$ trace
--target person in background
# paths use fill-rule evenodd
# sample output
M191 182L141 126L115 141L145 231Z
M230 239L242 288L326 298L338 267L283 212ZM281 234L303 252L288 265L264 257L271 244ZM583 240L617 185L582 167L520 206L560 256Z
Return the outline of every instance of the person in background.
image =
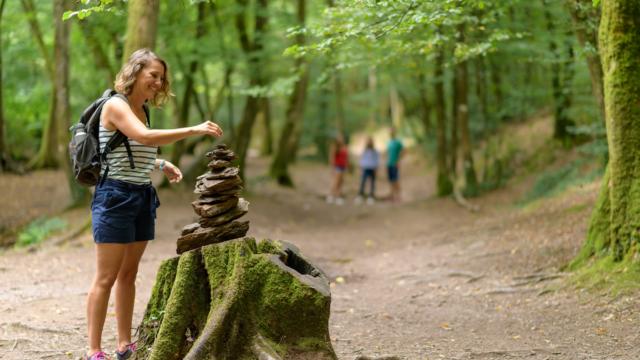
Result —
M337 135L331 154L333 170L333 180L330 193L327 197L327 203L334 203L338 205L344 205L344 198L342 193L342 189L344 181L344 175L348 167L348 150L342 135Z
M392 127L390 130L390 139L387 145L387 169L388 177L391 187L391 193L390 197L391 201L395 203L400 202L401 198L400 194L399 169L400 160L403 152L403 144L396 136L396 130Z
M359 194L355 201L358 205L364 200L366 182L370 181L370 190L367 199L367 204L372 205L375 201L375 186L376 174L379 163L379 155L374 146L373 138L369 136L366 141L366 146L364 151L360 158L360 166L362 171Z

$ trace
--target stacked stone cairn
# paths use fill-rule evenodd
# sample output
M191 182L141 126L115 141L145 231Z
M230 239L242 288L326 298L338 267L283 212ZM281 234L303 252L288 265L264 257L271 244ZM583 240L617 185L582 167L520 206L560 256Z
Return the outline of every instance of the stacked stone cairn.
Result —
M243 188L238 168L232 164L236 157L234 153L225 144L220 144L205 155L211 160L208 165L209 171L198 177L194 192L200 195L198 199L192 203L195 212L200 218L198 222L185 226L182 230L181 236L177 241L177 250L178 254L207 245L244 237L249 229L249 221L241 221L237 220L248 212L248 202L239 196Z

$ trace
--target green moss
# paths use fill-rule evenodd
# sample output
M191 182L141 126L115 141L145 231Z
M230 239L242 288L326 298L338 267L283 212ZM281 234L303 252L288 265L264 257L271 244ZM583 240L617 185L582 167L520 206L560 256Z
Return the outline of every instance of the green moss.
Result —
M142 359L146 359L151 348L155 340L165 313L165 308L170 295L177 272L179 257L175 257L164 261L160 265L152 292L150 300L147 306L143 320L138 330L139 334L138 345L138 358Z
M606 256L591 260L588 265L580 268L571 276L570 281L579 287L601 292L606 292L612 297L637 291L640 285L638 281L640 278L640 262L637 255L631 255L618 262L611 256Z
M328 332L328 322L330 311L330 298L295 276L298 272L285 266L280 262L286 260L283 244L277 241L265 240L257 243L252 237L206 246L197 251L192 251L182 254L178 263L171 293L166 303L165 312L152 351L151 359L183 359L196 360L214 358L243 359L255 359L254 346L259 346L286 358L296 358L298 354L310 351L321 354L322 358L335 359ZM187 339L188 333L197 337L192 345Z
M170 296L166 304L165 313L172 316L165 316L162 322L152 349L149 359L158 360L182 359L188 349L186 340L188 329L197 329L198 325L202 326L204 324L194 324L202 316L196 316L201 313L200 309L204 306L208 307L209 302L207 282L201 282L201 277L207 275L203 271L203 266L201 260L201 255L199 251L189 251L180 256L177 268L177 273Z
M568 266L569 270L574 270L586 264L594 255L598 257L606 256L611 245L610 237L611 215L609 196L609 187L610 171L607 166L602 182L597 202L591 216L586 240L577 256Z

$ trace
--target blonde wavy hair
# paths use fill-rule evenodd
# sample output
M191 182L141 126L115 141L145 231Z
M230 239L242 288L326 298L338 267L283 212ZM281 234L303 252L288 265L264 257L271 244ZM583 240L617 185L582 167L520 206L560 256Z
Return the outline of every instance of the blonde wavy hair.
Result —
M130 95L133 89L137 76L144 67L155 60L160 62L164 67L165 72L163 81L160 89L153 98L148 101L155 106L160 106L166 102L173 95L170 88L169 71L167 63L152 51L145 48L134 51L117 75L114 84L114 89L119 93L126 95Z

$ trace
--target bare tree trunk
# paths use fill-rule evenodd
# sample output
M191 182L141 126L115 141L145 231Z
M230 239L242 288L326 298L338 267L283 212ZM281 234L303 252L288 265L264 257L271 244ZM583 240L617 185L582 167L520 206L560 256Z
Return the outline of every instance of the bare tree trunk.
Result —
M190 114L191 102L194 91L195 76L199 65L197 58L190 61L189 66L185 74L185 83L184 92L180 106L179 116L176 120L176 127L187 127ZM205 19L206 15L206 2L199 2L197 10L196 30L195 37L195 41L198 42L203 38L206 33ZM180 160L185 151L186 147L185 141L179 141L174 144L173 151L171 155L171 163L176 164L180 164Z
M445 196L449 195L453 192L453 188L450 176L450 173L447 162L446 119L445 93L444 88L444 56L443 49L439 48L437 54L435 64L435 77L434 90L435 100L436 122L437 151L436 155L437 169L437 192L438 196Z
M462 153L465 184L465 195L472 196L478 195L479 191L473 158L471 139L469 129L468 92L468 72L467 61L461 61L456 66L456 95L457 93L456 121L458 125L460 136L460 144ZM465 25L461 24L458 29L458 42L465 42Z
M70 125L70 121L71 113L69 101L69 71L70 67L69 58L69 41L71 22L62 20L64 12L71 8L71 0L54 0L54 9L53 14L55 26L54 60L56 76L54 86L56 95L56 104L55 123L58 124L58 143L60 148L57 153L64 156L58 160L67 176L71 197L70 206L77 206L81 204L86 204L90 198L90 193L86 188L82 187L75 182L73 175L66 145L69 140L69 134L68 129Z
M432 131L431 118L431 113L432 107L429 101L426 86L426 78L424 73L421 68L418 75L418 86L422 116L421 117L425 137L429 135Z
M159 10L159 0L129 0L128 7L128 15L126 41L123 54L122 62L125 63L133 52L141 48L155 49L155 45Z
M259 59L255 55L261 51L263 47L262 40L262 35L265 30L268 20L266 13L268 6L268 0L258 0L256 4L257 8L256 11L254 31L254 39L250 40L248 34L248 29L244 18L248 5L246 0L237 0L237 4L243 9L236 16L236 27L240 39L240 43L245 54L249 65L249 86L252 87L263 85L263 78L260 69ZM244 172L247 154L251 138L252 131L259 109L259 96L249 95L246 101L243 116L239 125L236 138L234 142L234 149L239 161L240 176L244 178Z
M3 100L3 91L4 85L2 80L3 78L3 69L2 46L2 34L3 32L2 19L4 8L6 4L6 0L0 0L0 172L3 172L12 168L11 163L12 163L10 154L7 148L5 141L5 122Z
M451 122L450 134L449 165L451 175L455 180L457 173L458 145L458 122L457 118L458 100L458 89L457 85L458 81L458 72L454 69L452 73L451 90L452 97L451 104Z
M108 85L106 86L112 86L116 73L100 41L96 36L93 30L93 26L90 18L85 18L85 19L78 21L79 26L94 59L95 65L105 73L105 80Z
M27 16L31 31L41 53L45 61L45 70L52 86L49 113L47 119L45 120L41 142L39 150L37 154L29 163L28 167L33 168L58 167L58 159L61 157L56 154L58 150L57 141L57 135L55 119L56 110L55 107L57 103L55 89L54 85L55 81L55 74L54 65L51 59L49 50L44 43L43 35L36 17L36 11L35 6L32 0L21 0L23 8Z
M260 102L260 106L259 115L262 121L264 126L265 136L262 146L261 153L266 156L273 154L273 136L271 116L271 109L270 102L269 98L265 97L261 97Z
M343 93L343 89L340 71L336 69L333 71L334 79L334 87L336 106L336 128L339 134L343 135L344 137L346 129L345 122L344 108Z
M502 75L500 67L497 60L493 56L489 58L491 80L493 93L495 98L495 106L494 111L500 113L504 104L504 99L502 89Z
M555 120L554 129L554 138L563 140L570 137L568 129L573 123L569 118L567 113L571 100L570 85L565 82L570 81L573 72L567 73L567 68L573 66L573 50L569 44L569 60L566 61L564 67L561 64L561 57L559 47L552 36L549 44L549 48L554 57L551 67L552 85L552 89L554 101L554 116ZM545 9L544 13L547 24L547 29L549 33L553 35L555 31L555 26L551 12L548 9L548 4L547 0L543 0L543 4Z
M567 7L571 15L575 33L579 43L585 50L586 59L590 75L593 95L599 108L602 119L605 120L604 107L603 78L602 65L599 53L597 51L597 43L598 45L597 33L600 16L600 7L593 6L591 0L566 0Z
M396 86L393 84L391 84L389 96L390 104L391 118L393 126L401 129L404 115L404 105Z
M220 18L215 2L210 3L216 27L221 37L220 44L220 51L225 64L224 81L224 87L227 103L227 110L228 118L227 127L230 143L235 143L235 133L234 118L235 120L234 110L233 87L232 89L231 79L234 69L233 59L229 56L225 41L224 32L224 27ZM210 115L213 119L213 114Z
M33 0L21 0L22 6L27 18L31 31L42 56L45 61L45 65L47 74L49 78L53 81L55 74L53 60L52 62L50 51L46 46L44 42L44 38L38 21L36 15L37 15L37 11L33 2Z
M295 62L295 69L300 73L300 77L296 83L294 90L290 97L284 126L279 141L277 152L271 165L270 174L280 185L289 186L293 186L293 182L287 168L294 158L297 148L304 118L304 112L309 73L307 61L302 57L298 57ZM306 0L297 0L297 18L299 26L304 27L305 23L306 4ZM305 42L305 38L304 34L300 33L296 35L296 45L300 46L304 46Z
M368 122L370 126L378 123L378 120L376 108L377 100L376 102L377 92L377 87L378 81L376 71L376 67L372 65L369 69L368 76L369 103L370 108L369 111L369 118Z

